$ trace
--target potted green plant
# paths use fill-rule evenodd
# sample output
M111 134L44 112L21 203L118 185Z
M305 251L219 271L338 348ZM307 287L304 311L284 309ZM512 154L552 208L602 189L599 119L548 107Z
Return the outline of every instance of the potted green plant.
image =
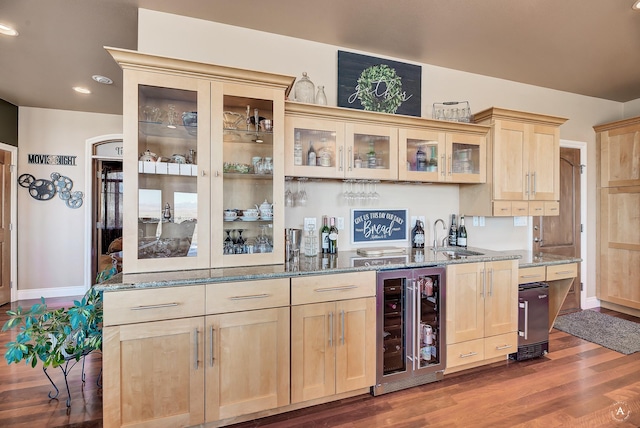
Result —
M3 326L2 332L16 327L20 329L14 341L8 343L5 358L8 364L17 363L23 360L29 365L36 367L38 360L42 361L44 370L49 366L57 367L73 359L79 361L82 357L95 350L101 350L102 344L102 325L103 315L102 292L91 287L80 301L76 301L70 308L49 309L44 298L37 304L26 310L20 307L15 310L6 311L10 318Z

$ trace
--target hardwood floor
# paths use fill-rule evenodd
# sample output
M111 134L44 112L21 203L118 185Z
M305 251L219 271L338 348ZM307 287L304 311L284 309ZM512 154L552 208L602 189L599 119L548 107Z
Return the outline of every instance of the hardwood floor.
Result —
M234 428L264 427L269 428L320 427L367 428L387 427L402 428L442 427L640 427L640 353L626 356L553 329L550 337L551 352L545 357L521 362L504 362L447 376L442 381L376 397L366 395L235 425ZM85 366L87 381L83 388L79 366L73 369L69 377L72 400L70 409L65 408L66 393L60 369L49 369L50 374L61 390L58 400L50 400L47 396L52 387L42 372L41 365L34 369L23 364L8 366L4 360L0 361L0 427L59 427L90 428L102 426L102 394L95 382L101 366L101 355L96 353L90 355ZM624 422L615 421L611 415L616 402L624 402L623 411L632 410L629 418ZM14 332L0 333L0 349L15 336ZM638 322L640 319L602 309L604 313ZM50 306L69 306L69 299L48 299L53 302ZM4 324L9 304L0 307L0 325ZM33 302L22 301L12 305L30 306Z

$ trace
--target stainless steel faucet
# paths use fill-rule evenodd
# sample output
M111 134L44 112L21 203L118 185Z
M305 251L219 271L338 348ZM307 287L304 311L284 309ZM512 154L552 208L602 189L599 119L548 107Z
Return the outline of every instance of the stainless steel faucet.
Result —
M433 246L434 250L438 248L438 241L437 230L436 225L437 225L439 221L442 225L443 230L447 231L446 224L445 226L444 220L440 219L438 219L434 222L433 229ZM444 244L444 239L443 242Z

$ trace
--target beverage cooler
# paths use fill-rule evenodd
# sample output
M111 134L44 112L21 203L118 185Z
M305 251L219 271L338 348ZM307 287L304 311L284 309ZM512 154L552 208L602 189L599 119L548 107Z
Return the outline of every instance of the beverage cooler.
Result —
M445 267L406 269L377 272L377 372L376 385L371 389L374 396L442 379L446 361L445 324Z

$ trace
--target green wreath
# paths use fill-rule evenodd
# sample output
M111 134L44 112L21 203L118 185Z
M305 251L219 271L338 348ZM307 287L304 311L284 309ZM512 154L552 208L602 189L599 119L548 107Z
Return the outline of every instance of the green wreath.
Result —
M404 100L403 94L401 77L397 75L395 69L383 64L369 67L363 70L357 82L358 86L358 97L365 110L389 113L395 113Z

